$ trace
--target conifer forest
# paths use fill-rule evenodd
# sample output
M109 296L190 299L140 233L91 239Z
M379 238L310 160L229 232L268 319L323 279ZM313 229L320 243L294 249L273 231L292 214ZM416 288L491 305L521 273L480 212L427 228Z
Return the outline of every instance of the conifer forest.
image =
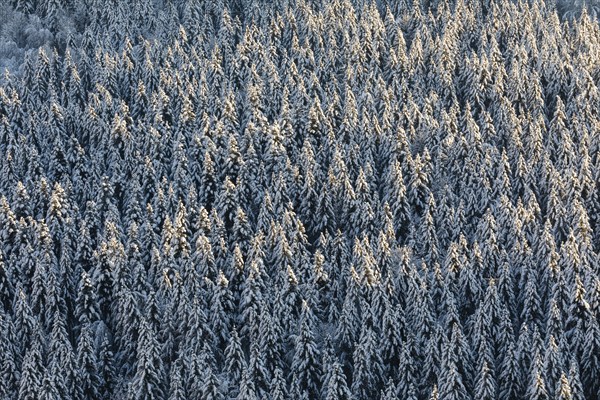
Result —
M1 0L0 9L0 400L600 400L600 1L531 0Z

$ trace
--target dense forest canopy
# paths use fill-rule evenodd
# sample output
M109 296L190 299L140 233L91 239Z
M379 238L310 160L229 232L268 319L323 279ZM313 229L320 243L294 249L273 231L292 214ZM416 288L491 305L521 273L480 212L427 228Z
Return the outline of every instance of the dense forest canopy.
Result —
M62 56L68 42L80 44L83 36L104 37L109 36L115 40L115 32L121 32L116 37L123 39L123 31L133 40L172 34L180 24L188 26L191 19L208 17L213 29L218 30L221 22L220 13L224 8L243 25L263 10L276 9L283 16L283 7L297 7L296 2L289 0L273 2L265 0L222 0L218 1L196 0L3 0L0 5L0 73L7 69L14 73L20 73L25 56L43 46L50 51L56 48ZM545 3L554 8L562 19L574 19L585 10L593 17L600 14L600 0L549 0ZM422 2L410 0L397 1L387 0L373 0L381 13L388 7L396 8L400 2L405 9L420 8L423 13L437 9L442 0L423 0ZM123 40L111 41L113 45L123 45ZM308 3L316 6L319 1L314 0Z
M273 2L264 0L202 1L9 0L0 4L0 61L7 69L0 86L0 399L287 399L592 400L600 398L600 31L594 2L566 4L540 1L310 0Z

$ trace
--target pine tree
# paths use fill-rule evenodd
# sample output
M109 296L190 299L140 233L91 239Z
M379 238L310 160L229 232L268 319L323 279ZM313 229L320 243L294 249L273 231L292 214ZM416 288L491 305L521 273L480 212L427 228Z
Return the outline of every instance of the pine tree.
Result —
M216 283L211 283L210 287L211 299L211 305L209 321L211 330L215 336L217 348L224 348L228 340L229 336L230 322L231 316L230 312L234 309L233 298L229 288L229 282L221 270L219 272Z
M281 334L281 327L278 320L270 313L266 304L261 307L259 331L259 346L262 350L265 359L266 367L270 371L273 376L277 370L277 369L282 367L282 357L284 353L283 350Z
M399 379L397 387L395 391L399 398L406 398L417 397L417 380L418 372L416 368L418 364L416 352L414 346L414 339L409 335L402 345L398 369L399 375Z
M238 396L236 398L241 400L242 399L254 400L258 398L254 384L250 375L247 369L245 369L242 375L242 379L240 382L240 388Z
M486 362L484 361L478 376L475 388L475 398L482 399L496 399L496 387L495 380Z
M10 398L12 396L17 392L18 376L16 372L17 370L17 362L18 360L16 351L13 322L11 318L2 310L0 313L0 349L4 355L1 363L0 364L0 395Z
M101 380L99 388L99 392L104 400L112 393L116 385L117 381L114 356L113 352L111 348L112 347L107 334L105 334L100 346L99 354L97 359L99 363L98 371L102 371L101 376Z
M128 391L128 398L141 400L160 398L164 397L164 392L163 388L164 380L163 374L164 374L159 345L154 328L146 318L142 318L140 325L140 329L137 347L137 355L136 370Z
M175 362L171 369L169 383L169 393L168 400L184 400L186 397L185 386L184 388L182 373L182 368L181 363Z
M302 312L300 317L298 333L295 338L294 353L291 367L292 381L292 389L297 396L302 396L303 394L307 396L313 396L317 394L320 383L320 366L319 357L320 351L317 345L314 332L315 326L314 315L309 305L304 301L302 307Z
M272 380L270 384L270 395L273 400L283 400L286 395L286 383L283 377L283 373L280 369L276 369L273 375Z
M100 316L97 307L98 307L96 294L89 275L84 271L82 273L77 298L76 312L80 323L92 323L100 319Z
M90 325L86 324L82 328L79 339L77 349L77 363L78 369L76 381L78 387L81 392L81 398L94 399L99 399L98 387L100 383L97 368L97 364L96 351L94 345L94 334Z
M59 312L55 312L50 340L50 350L48 356L48 366L47 371L48 383L52 391L57 398L64 398L75 397L79 394L76 387L77 377L76 362L75 355L67 334L67 328L65 324L64 318Z
M518 368L516 355L515 352L515 346L512 338L510 338L505 354L504 354L502 363L499 370L499 383L498 387L499 391L499 398L506 400L517 398L519 389L519 384L521 377L521 373Z
M325 391L325 399L330 400L334 400L351 399L352 395L348 387L346 382L346 378L343 373L341 365L337 362L334 362L330 367L332 371L327 371L327 377L324 383Z
M376 348L377 344L369 316L363 322L362 329L353 354L353 360L354 368L352 380L352 392L355 397L363 399L370 398L373 394L373 389L380 387L383 374L383 363Z
M115 363L120 366L119 374L124 371L131 372L133 368L132 364L134 359L139 335L140 311L134 293L130 290L124 290L118 295L117 306L118 314L121 316L117 322L117 329L118 335L115 339Z
M564 372L561 375L559 382L557 384L556 390L557 396L555 397L561 400L571 400L574 398L573 397L570 385L568 380Z
M458 366L459 360L454 353L453 344L449 342L444 346L445 348L442 367L440 371L439 384L439 399L467 399L469 396L464 382L465 378L461 373ZM456 331L456 325L452 331Z
M544 367L545 375L547 378L547 386L550 397L555 396L554 390L560 379L560 375L565 366L560 356L560 352L559 347L552 335L548 342L548 346L544 360Z
M242 336L245 336L254 340L258 339L259 327L256 321L257 321L260 313L260 305L262 301L262 294L265 288L262 281L261 272L258 268L257 263L253 263L243 285L240 301L241 317L240 326L242 326L241 332Z
M584 399L584 395L583 386L580 379L579 374L579 369L575 360L571 359L569 371L569 381L572 393L573 399Z
M23 364L20 379L17 398L20 400L30 400L37 399L42 394L43 386L42 380L44 375L45 369L43 365L42 352L42 344L38 332L35 337L23 360Z
M382 360L386 366L392 367L397 364L404 353L402 350L402 337L403 327L401 323L401 314L397 307L395 307L387 301L383 305L384 308L382 326L382 337L380 341L380 348Z
M230 335L229 342L225 351L225 360L227 373L230 380L230 382L240 382L242 375L242 373L245 369L246 361L241 347L241 343L235 327Z
M592 317L591 316L585 329L583 344L583 350L581 366L583 371L581 374L584 387L584 391L588 397L593 396L600 391L600 329L597 320Z
M212 365L207 365L204 370L204 373L202 379L202 398L214 400L219 400L223 399L223 395L221 391L220 384L217 378L214 373ZM249 397L247 398L252 398L251 393L248 393Z

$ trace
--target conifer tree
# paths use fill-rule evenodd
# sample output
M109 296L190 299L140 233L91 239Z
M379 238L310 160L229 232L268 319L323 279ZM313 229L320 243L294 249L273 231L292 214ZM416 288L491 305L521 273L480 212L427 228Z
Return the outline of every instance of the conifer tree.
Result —
M185 388L182 379L182 368L181 363L176 362L171 369L169 380L169 391L168 400L182 400L186 398Z
M292 379L292 389L297 396L313 396L317 394L320 383L320 367L319 357L320 351L316 342L314 330L315 326L314 315L308 303L303 301L298 332L295 339L294 352L291 369Z
M478 377L475 388L475 397L481 399L496 399L496 387L494 378L485 360L482 365L481 370L478 375Z
M372 389L380 386L381 375L383 377L382 361L376 348L377 344L371 325L372 323L368 317L363 323L363 327L355 349L353 355L354 368L351 387L353 395L359 398L370 398L373 394Z
M37 398L43 394L43 384L44 368L42 356L41 339L37 333L30 347L27 351L23 360L23 365L18 390L17 398L20 400L32 400Z
M231 382L240 382L242 375L242 373L245 369L246 361L241 346L240 338L239 338L236 330L235 327L230 336L228 345L225 351L225 360L227 373L231 380Z
M465 383L467 377L463 375L465 373L459 370L461 360L459 354L457 354L460 337L458 332L458 328L455 324L452 330L452 338L445 344L442 362L443 364L440 370L439 383L439 399L464 399L469 398Z
M99 380L97 366L96 351L94 345L94 334L90 325L88 324L83 327L80 335L77 348L77 364L78 368L77 379L77 386L81 392L81 398L97 399L101 398L98 392Z
M345 376L344 376L341 365L337 362L334 362L331 366L330 364L331 371L328 371L326 380L324 383L326 390L325 399L330 400L334 400L349 399L353 397L347 385Z
M48 355L48 365L47 369L48 375L48 382L55 396L64 398L75 397L78 395L76 386L77 378L77 368L75 355L67 334L64 318L59 312L55 312L50 340L50 351Z
M542 373L536 365L539 363L535 360L533 361L534 366L532 369L527 388L526 393L527 398L536 399L549 399L548 394L546 388L546 384Z
M144 317L140 324L140 329L137 350L137 355L136 370L128 392L128 397L135 399L143 399L162 398L164 395L163 386L164 382L162 361L159 352L159 344L156 337L155 327Z

